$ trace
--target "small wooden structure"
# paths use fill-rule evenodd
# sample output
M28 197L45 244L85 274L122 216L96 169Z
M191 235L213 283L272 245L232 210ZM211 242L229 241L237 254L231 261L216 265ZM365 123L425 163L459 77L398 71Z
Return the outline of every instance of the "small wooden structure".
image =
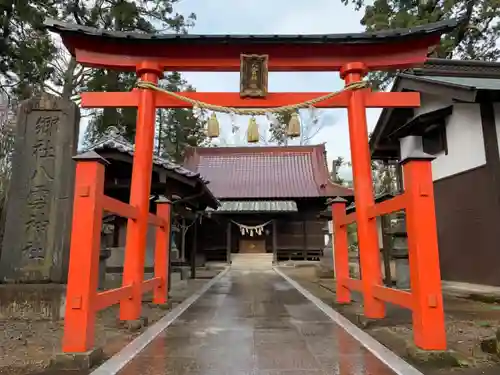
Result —
M193 220L197 213L201 214L206 208L217 209L219 203L208 187L206 181L199 175L166 158L154 156L153 161L152 178L150 200L150 213L156 212L157 200L161 197L165 197L171 200L175 196L182 201L178 204L174 203L172 211L172 222L185 220ZM105 135L85 150L85 152L93 151L109 162L106 171L104 185L104 193L108 196L126 203L130 194L131 181L134 151L134 146L120 135L115 127L110 127ZM124 253L126 238L126 229L127 219L115 214L105 214L104 221L113 226L111 242L103 245L114 248L105 271L111 274L122 274ZM149 227L147 231L147 237L144 270L145 274L154 272L154 258L155 236L154 228ZM181 240L179 239L177 246L181 247Z
M353 191L330 181L326 161L325 145L314 146L253 147L191 148L186 154L185 166L190 169L199 173L210 182L210 186L214 194L221 203L221 207L215 211L208 211L200 229L198 253L209 261L231 261L231 253L272 253L274 261L295 260L318 260L324 247L324 220L318 219L318 213L324 208L328 197L342 196L352 201Z

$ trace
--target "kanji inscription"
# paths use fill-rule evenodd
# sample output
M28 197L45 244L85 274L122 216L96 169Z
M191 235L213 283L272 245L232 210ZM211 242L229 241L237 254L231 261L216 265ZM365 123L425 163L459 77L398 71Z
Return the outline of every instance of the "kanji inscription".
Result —
M240 96L245 97L266 97L268 92L268 55L249 55L241 54L240 81Z
M67 276L72 210L72 197L74 185L74 163L72 159L77 150L79 113L76 104L45 94L39 97L22 102L17 123L16 140L13 161L13 176L7 204L7 215L5 236L2 245L2 255L0 259L0 276L3 282L42 281L64 282Z

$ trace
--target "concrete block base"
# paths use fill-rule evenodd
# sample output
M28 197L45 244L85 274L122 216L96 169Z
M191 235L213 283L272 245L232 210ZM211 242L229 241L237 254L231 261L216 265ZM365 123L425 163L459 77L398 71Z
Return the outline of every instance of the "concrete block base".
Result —
M149 325L149 321L147 317L141 317L140 319L134 320L129 320L125 321L121 320L117 320L117 323L118 327L123 328L131 332L136 332Z
M403 337L385 326L384 328L379 328L372 332L373 336L387 346L395 347L399 347L401 350L396 352L403 357L420 364L435 367L451 366L452 367L470 367L474 366L474 359L452 350L436 351L423 350L417 347L411 338Z
M62 370L86 370L90 369L101 362L104 358L104 354L101 348L95 348L87 352L81 353L58 353L51 361L51 368Z

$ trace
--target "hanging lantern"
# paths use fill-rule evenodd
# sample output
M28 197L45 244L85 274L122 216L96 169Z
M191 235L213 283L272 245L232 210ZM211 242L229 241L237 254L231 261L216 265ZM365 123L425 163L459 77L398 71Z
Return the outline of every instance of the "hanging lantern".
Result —
M208 120L207 129L207 133L208 137L212 138L216 138L219 137L220 133L219 123L215 113L214 111L211 115L210 119Z
M287 129L287 135L291 138L295 138L300 136L300 122L299 113L295 112L291 114L291 116Z
M252 116L249 122L247 133L247 141L250 143L255 143L259 142L259 134L258 125L256 121L255 117Z

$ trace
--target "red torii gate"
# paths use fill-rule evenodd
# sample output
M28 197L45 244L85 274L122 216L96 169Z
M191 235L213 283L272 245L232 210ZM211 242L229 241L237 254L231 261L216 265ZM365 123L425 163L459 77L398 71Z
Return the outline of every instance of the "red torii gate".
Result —
M332 206L335 229L335 263L337 282L337 300L342 303L350 303L350 290L359 290L363 292L365 316L371 318L383 318L385 313L384 301L399 304L413 311L415 343L422 349L443 350L446 346L430 159L419 155L404 161L405 193L381 204L374 203L365 109L371 107L416 107L420 105L419 93L372 92L368 89L343 92L314 106L320 108L347 108L357 213L345 216L345 202L334 200ZM157 216L148 214L156 109L192 107L187 102L151 89L141 88L126 92L90 92L82 94L82 108L113 107L138 107L130 203L124 204L103 195L104 166L92 157L77 162L74 211L63 352L85 352L94 346L94 321L97 310L120 302L120 319L133 320L140 318L142 292L155 288L155 302L164 303L167 297L166 251L169 238L168 203ZM368 71L408 68L425 61L430 47L438 44L442 34L453 29L457 23L453 20L401 30L354 34L280 36L164 35L153 35L107 31L49 20L45 24L50 30L60 34L65 45L78 62L86 66L136 72L141 81L157 84L164 71L240 71L240 57L241 53L269 55L268 71L338 71L347 85L361 81ZM375 217L406 208L407 217L411 275L411 293L383 288ZM122 287L101 293L96 292L98 270L99 230L104 208L128 218L126 252ZM193 99L221 106L240 108L264 108L279 107L320 97L329 93L269 93L265 98L255 99L242 98L239 93L194 93L181 93ZM362 273L362 280L350 280L348 270L346 224L357 221ZM159 227L156 252L155 278L143 281L143 267L148 223Z

